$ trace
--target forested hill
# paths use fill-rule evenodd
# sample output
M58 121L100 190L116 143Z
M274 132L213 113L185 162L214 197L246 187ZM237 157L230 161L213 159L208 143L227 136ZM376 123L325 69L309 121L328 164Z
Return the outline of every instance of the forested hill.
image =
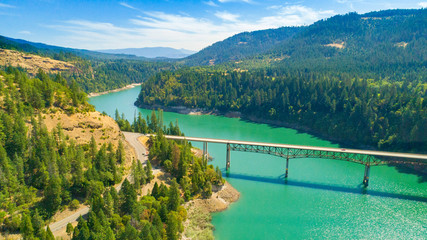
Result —
M418 10L390 10L363 14L351 13L344 15L338 15L325 20L318 21L305 29L288 41L272 48L269 53L264 54L264 58L280 58L284 60L275 64L302 68L335 69L337 64L343 68L350 70L365 68L376 70L387 65L400 65L411 66L415 64L424 65L427 59L427 44L426 40L427 32L427 8ZM377 68L372 69L373 65Z
M199 65L210 65L224 63L230 61L238 61L244 59L245 57L257 55L261 53L264 53L273 47L289 39L297 33L304 29L304 27L283 27L281 28L239 33L222 41L216 43L184 59L185 63L192 66Z
M335 64L345 65L349 70L358 67L368 67L373 63L402 63L409 64L426 60L426 41L427 9L412 10L388 10L363 14L351 13L343 15L338 15L315 23L306 27L288 27L241 33L206 48L195 54L184 59L185 63L191 66L198 65L216 65L227 62L233 66L237 66L245 68L258 67L264 67L268 65L284 65L299 68L312 68L316 66L320 69L333 68Z

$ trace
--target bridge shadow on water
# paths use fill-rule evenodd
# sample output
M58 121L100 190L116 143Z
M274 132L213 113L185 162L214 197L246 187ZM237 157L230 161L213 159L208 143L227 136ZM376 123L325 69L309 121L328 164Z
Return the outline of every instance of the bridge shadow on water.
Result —
M355 187L332 185L317 183L300 181L290 180L286 180L283 174L277 178L262 176L248 175L244 174L230 173L226 173L227 178L231 178L244 180L261 182L284 185L300 187L307 188L324 190L331 191L348 193L364 195L368 195L378 197L382 197L398 199L415 201L422 202L427 202L427 197L410 195L395 193L386 192L374 190L370 190L369 187L365 188L362 183Z

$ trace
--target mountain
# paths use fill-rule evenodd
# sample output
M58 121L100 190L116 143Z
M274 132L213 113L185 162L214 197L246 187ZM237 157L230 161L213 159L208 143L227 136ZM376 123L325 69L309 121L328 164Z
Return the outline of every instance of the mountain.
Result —
M24 52L29 53L51 57L58 57L58 54L71 53L77 56L85 58L96 59L122 59L143 60L147 60L146 58L134 56L135 55L115 54L110 54L87 50L62 47L33 42L20 39L16 39L3 36L0 35L0 49L7 49L16 50Z
M374 71L387 66L392 68L400 66L410 67L414 64L425 65L427 58L427 31L425 27L427 23L427 9L419 9L417 10L390 10L363 14L351 13L332 17L328 19L319 21L307 27L287 41L273 47L266 53L255 57L259 59L281 59L274 64L299 68L338 69L346 69L350 71L363 68L369 68Z
M134 55L139 57L152 58L183 58L195 53L195 51L188 50L184 49L177 49L166 47L146 47L144 48L134 48L118 49L98 50L98 52L114 54L119 54Z
M303 27L288 27L240 33L210 46L197 53L182 59L184 63L191 66L204 65L216 65L224 63L240 66L250 67L258 66L263 67L267 65L286 65L311 68L315 66L323 67L337 64L341 66L346 65L351 68L369 63L385 62L390 63L418 61L425 61L427 48L419 48L425 44L427 33L426 27L427 9L405 9L401 10L388 10L363 14L351 13L343 15L337 15L328 19L321 20L309 26ZM348 63L349 58L356 62ZM397 57L390 58L390 54Z
M238 61L243 59L246 57L257 55L265 52L269 50L273 47L290 39L296 34L306 28L304 27L283 27L281 28L239 33L222 41L216 43L184 59L184 62L188 65L194 66L199 65L213 65L223 63L230 61Z

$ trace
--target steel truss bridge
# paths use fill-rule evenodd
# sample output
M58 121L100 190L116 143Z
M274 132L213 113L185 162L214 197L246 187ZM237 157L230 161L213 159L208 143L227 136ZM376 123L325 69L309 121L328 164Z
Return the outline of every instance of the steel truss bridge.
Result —
M341 160L365 165L363 184L368 187L369 179L370 167L380 165L406 163L423 166L427 166L427 155L421 154L417 154L390 152L364 150L340 148L316 147L300 145L278 144L270 143L243 141L239 141L220 139L205 138L178 136L165 135L166 139L203 142L203 157L207 159L208 153L208 143L215 143L226 144L226 170L229 171L231 163L230 152L231 150L236 151L262 153L281 157L286 159L285 179L288 177L289 159L300 158L323 158Z

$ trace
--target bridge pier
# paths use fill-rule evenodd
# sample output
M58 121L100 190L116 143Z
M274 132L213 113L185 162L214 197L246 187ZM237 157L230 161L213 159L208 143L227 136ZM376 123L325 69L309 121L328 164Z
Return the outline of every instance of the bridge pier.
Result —
M226 158L226 171L228 171L230 167L230 145L231 144L227 143L227 147Z
M367 164L365 166L364 176L363 183L365 187L368 187L369 182L370 166L371 165Z
M208 144L207 142L203 142L203 160L208 160Z
M286 161L286 165L285 178L288 178L288 171L289 161L289 157L287 157Z

